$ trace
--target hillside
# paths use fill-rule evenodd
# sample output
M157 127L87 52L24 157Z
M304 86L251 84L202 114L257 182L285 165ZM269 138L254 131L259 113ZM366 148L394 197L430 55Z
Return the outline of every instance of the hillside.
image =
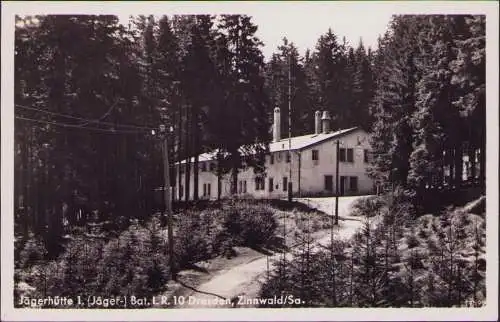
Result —
M354 207L354 211L364 222L362 229L347 242L340 240L335 242L319 253L303 252L303 261L288 261L275 267L272 276L264 286L261 293L261 297L271 297L277 294L289 294L302 299L300 306L381 307L419 307L482 306L486 297L485 276L486 261L485 254L486 235L485 206L484 196L461 207L450 207L441 213L424 215L416 218L408 214L408 206L403 203L395 203L387 197L372 197L373 204L361 199ZM376 213L383 213L381 222L370 216ZM280 306L297 306L282 303ZM282 273L286 268L287 276ZM262 305L273 307L277 305Z

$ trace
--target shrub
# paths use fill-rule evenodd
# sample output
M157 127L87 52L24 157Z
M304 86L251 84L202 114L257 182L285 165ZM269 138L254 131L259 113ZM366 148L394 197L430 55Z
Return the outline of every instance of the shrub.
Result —
M407 244L409 248L413 248L419 246L420 244L419 240L418 239L414 234L407 236Z
M17 257L16 264L17 267L22 268L28 267L46 258L47 252L45 245L42 239L38 237L36 237L31 233L29 237L25 242L23 247L20 247L20 250L16 257Z
M213 245L213 237L208 234L210 234L210 230L206 223L201 222L201 215L197 212L187 212L179 223L175 244L175 249L176 257L181 266L186 266L211 257L214 252Z
M274 212L268 205L250 205L239 205L233 206L231 210L227 213L224 223L224 226L228 232L235 240L237 242L249 247L261 246L267 243L274 235L275 230L278 226L277 222L274 216Z
M166 242L159 227L155 227L154 219L146 227L135 224L131 226L117 237L107 242L103 239L86 237L82 236L69 241L60 257L56 260L40 263L24 270L19 275L19 285L26 283L35 287L34 293L43 296L71 296L78 294L83 296L90 295L102 296L125 295L145 296L162 289L166 282L169 274L169 268L167 262L168 257L164 253L166 249Z
M381 197L377 196L370 196L372 197L359 198L354 202L353 207L352 215L357 216L363 216L372 217L378 214L381 209L383 205L383 201Z
M152 230L135 224L131 226L116 239L109 242L102 250L102 258L98 264L99 277L97 283L106 295L129 295L144 296L160 290L167 281L169 272L168 259L166 252L167 245L164 239L160 234L160 230Z

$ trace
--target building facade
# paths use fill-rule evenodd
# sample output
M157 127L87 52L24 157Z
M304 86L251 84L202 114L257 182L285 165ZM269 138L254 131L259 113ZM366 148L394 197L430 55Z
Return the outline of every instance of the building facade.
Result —
M253 168L241 169L238 175L237 195L242 197L265 198L283 198L287 196L290 182L294 196L334 196L336 191L337 141L339 145L338 165L339 171L339 195L357 195L370 194L374 192L374 183L366 174L370 149L368 133L358 127L331 132L330 127L330 119L328 113L317 111L315 115L315 133L291 138L280 138L280 112L277 107L274 112L273 140L269 145L269 153L266 157L265 164L265 172L261 174L255 174ZM219 187L216 172L217 165L213 153L206 153L199 156L198 190L200 199L217 199L219 188L221 197L226 197L230 195L231 187L230 174L226 175L221 178ZM176 164L176 173L181 176L181 186L178 179L174 190L175 199L184 199L185 168L186 160ZM193 170L191 168L190 183L190 193L189 200L193 198L194 185Z

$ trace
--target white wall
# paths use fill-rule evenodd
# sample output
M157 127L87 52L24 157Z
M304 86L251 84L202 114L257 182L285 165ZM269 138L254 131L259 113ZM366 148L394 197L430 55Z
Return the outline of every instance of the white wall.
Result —
M336 158L336 139L332 139L306 149L301 152L301 192L308 194L329 194L325 189L325 175L331 175L333 182L333 193L335 192ZM340 176L356 176L358 179L358 192L350 192L346 191L346 194L365 194L372 193L373 189L373 182L366 174L366 169L368 164L364 162L364 149L370 150L368 136L363 130L356 130L340 138L340 148L353 148L353 162L339 162L339 184L340 182ZM312 159L312 150L318 150L319 159L316 165ZM361 144L358 147L358 138Z
M292 151L291 165L292 169L292 182L294 195L298 195L298 177L300 172L300 195L304 196L313 195L333 195L335 191L336 139L331 139L305 149L301 151ZM287 196L287 191L283 191L283 177L287 177L290 182L289 169L290 163L286 162L286 151L274 152L274 164L270 164L270 156L266 156L265 190L255 190L255 175L252 168L240 171L238 177L238 190L240 181L246 181L246 193L238 193L238 195L250 195L256 198L282 198ZM346 186L346 195L353 194L369 194L373 192L373 182L366 174L366 168L368 164L364 162L364 149L370 149L368 135L363 130L357 130L341 137L341 148L353 148L353 162L339 162L339 181L341 176L356 176L358 180L358 191L349 193ZM203 195L203 184L210 183L211 187L210 199L217 198L217 176L208 170L209 168L208 161L206 166L207 171L199 171L199 199L207 199ZM222 197L230 195L230 176L226 175L222 180ZM332 192L326 192L324 175L331 175L333 183ZM190 189L190 199L192 199L194 191L193 187L194 181L191 168ZM312 150L318 150L319 160L316 164L312 159ZM274 188L272 192L269 191L269 178L273 178ZM178 187L175 188L176 194L174 198L178 199ZM184 190L184 175L182 175L182 187ZM361 144L358 148L358 140ZM299 168L299 157L300 159L300 171Z

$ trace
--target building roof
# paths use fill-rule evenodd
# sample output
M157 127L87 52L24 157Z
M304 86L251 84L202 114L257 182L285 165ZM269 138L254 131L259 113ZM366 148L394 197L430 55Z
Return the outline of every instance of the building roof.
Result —
M345 129L334 132L326 133L315 134L311 134L300 136L293 137L289 140L288 138L284 138L279 141L275 142L269 142L269 148L270 152L274 152L285 151L289 150L289 143L290 145L290 150L301 150L310 146L315 145L324 141L338 137L354 131L359 128L353 126L353 128Z
M269 143L269 152L273 152L288 151L290 146L290 150L301 150L320 143L327 140L342 136L346 134L350 133L358 129L358 127L352 127L354 128L345 129L334 132L326 133L315 134L311 134L299 136L289 138L284 138L279 141ZM200 154L198 158L198 162L209 161L214 160L217 154L217 150L211 152ZM182 164L186 163L186 160L182 160L180 163ZM194 157L192 157L190 162L194 162ZM174 163L179 164L179 162Z

